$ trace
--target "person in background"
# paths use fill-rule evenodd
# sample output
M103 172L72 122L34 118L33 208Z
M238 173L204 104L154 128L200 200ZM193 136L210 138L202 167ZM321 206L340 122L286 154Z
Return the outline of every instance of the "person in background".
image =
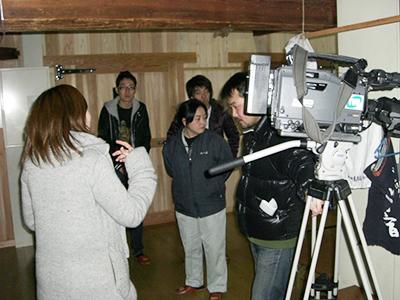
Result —
M211 82L208 78L202 75L197 75L186 82L186 88L187 96L198 100L204 103L207 109L207 121L206 128L217 133L221 136L225 134L234 157L237 155L239 146L239 133L233 119L213 97L213 90ZM180 128L180 124L173 121L171 124L167 134L167 138L177 132Z
M202 102L207 107L207 119L206 128L217 133L222 137L226 136L233 156L236 157L238 152L240 137L239 132L234 121L227 111L213 97L213 89L211 81L206 77L202 75L196 75L186 82L186 92L188 97L196 99ZM180 126L180 121L173 120L167 133L167 138L168 138L179 130ZM230 258L227 253L226 259L229 263Z
M222 295L227 289L227 266L225 258L226 236L225 182L230 173L228 172L212 177L207 174L207 170L216 165L232 160L233 156L227 142L216 133L206 129L207 117L207 108L203 103L195 99L191 99L184 102L179 106L175 119L177 124L181 124L179 130L168 139L163 149L163 155L166 171L172 178L173 199L175 206L176 217L185 255L185 269L186 277L185 284L176 290L176 294L187 294L203 288L203 248L204 252L207 270L207 285L210 295L210 300L217 300L222 299Z
M156 175L149 156L143 147L135 148L123 141L117 141L119 148L113 154L118 162L124 162L127 170L129 186L128 190L123 186L115 173L109 153L109 145L90 133L90 117L85 99L77 89L68 85L59 85L42 93L33 104L25 128L25 143L21 159L22 173L20 178L23 216L24 222L35 234L35 254L37 295L37 299L137 299L136 291L130 279L128 261L129 251L124 227L134 227L141 223L151 203L156 187Z
M301 224L305 203L305 195L307 188L314 178L314 168L316 160L313 152L299 148L293 148L251 162L242 166L242 175L238 185L236 196L236 211L240 230L249 239L255 266L255 276L252 288L252 300L275 300L284 299L288 282L297 239ZM292 139L279 136L277 132L272 126L268 115L264 116L246 115L244 110L247 73L241 72L230 77L221 90L221 101L230 108L233 117L246 132L243 137L243 156L284 142ZM322 213L323 200L313 199L311 204L313 216Z
M131 144L135 147L144 146L148 153L150 151L151 135L148 113L144 103L135 98L137 83L136 78L128 71L124 71L119 73L116 79L116 86L117 96L113 99L105 103L100 113L98 124L98 136L105 140L110 146L110 154L120 147L116 144L116 140L122 140ZM139 263L145 265L150 263L150 258L144 254L143 235L143 222L135 228L127 230L130 234L133 253ZM122 183L128 188L127 175L124 164L114 161L115 170Z

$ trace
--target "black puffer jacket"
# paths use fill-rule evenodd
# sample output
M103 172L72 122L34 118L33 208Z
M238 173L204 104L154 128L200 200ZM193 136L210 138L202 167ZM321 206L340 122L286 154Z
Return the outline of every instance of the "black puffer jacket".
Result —
M304 194L308 185L314 178L315 155L307 149L293 148L256 160L245 165L242 169L242 176L238 186L236 209L241 231L247 236L263 240L286 240L294 237L298 234L304 209ZM244 139L245 147L244 154L249 154L293 139L280 137L275 129L271 127L267 118L263 118L253 132L245 134ZM264 212L260 207L261 200L276 202L278 208L272 216Z

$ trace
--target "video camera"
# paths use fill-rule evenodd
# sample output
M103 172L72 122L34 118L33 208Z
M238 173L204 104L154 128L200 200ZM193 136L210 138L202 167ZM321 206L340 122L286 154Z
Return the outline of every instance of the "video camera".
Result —
M320 164L316 173L318 178L329 180L344 177L341 170L348 150L352 144L360 142L361 138L359 133L367 128L373 122L381 125L386 136L400 137L400 101L395 98L382 97L375 100L368 100L368 91L390 90L400 86L400 73L390 73L376 69L366 73L367 60L343 56L309 53L299 46L294 46L287 58L288 64L271 71L271 58L266 55L251 55L247 88L245 95L246 114L265 115L280 135L298 138L294 140L261 150L207 170L210 175L215 175L240 166L263 157L294 147L299 147L316 150L318 154L325 153L320 158ZM328 70L305 68L308 62L316 59L326 60L348 68L345 74L339 77ZM332 157L336 157L334 166L330 166L332 161Z
M396 87L400 87L400 73L388 73L382 70L365 71L367 64L366 60L343 56L309 53L299 46L294 46L287 57L288 64L271 71L271 57L264 55L252 55L250 61L248 85L246 96L246 113L260 115L268 114L273 127L277 129L280 135L302 138L310 138L320 143L325 142L314 138L316 135L315 131L325 132L325 140L342 141L357 143L361 140L359 134L364 128L363 119L378 123L394 136L400 136L400 101L384 97L377 100L368 100L368 91L375 90L390 90ZM317 59L329 61L349 68L342 78L327 70L306 68L307 64Z

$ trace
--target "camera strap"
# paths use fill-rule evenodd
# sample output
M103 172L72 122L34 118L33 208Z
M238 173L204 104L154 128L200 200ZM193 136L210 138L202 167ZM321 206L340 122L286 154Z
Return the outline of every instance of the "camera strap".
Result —
M308 58L308 51L297 45L293 47L293 77L298 99L302 105L302 109L303 125L308 136L314 141L318 143L323 144L327 142L334 131L337 120L353 92L354 88L346 83L342 81L337 104L334 113L332 123L326 130L321 130L318 123L310 112L303 104L303 97L307 94L306 69Z

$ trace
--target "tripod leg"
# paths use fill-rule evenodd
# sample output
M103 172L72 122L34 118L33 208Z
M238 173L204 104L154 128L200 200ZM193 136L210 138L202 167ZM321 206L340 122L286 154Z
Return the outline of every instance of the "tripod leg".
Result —
M354 221L361 244L366 261L370 272L375 290L378 297L378 299L383 299L379 286L375 271L374 270L371 259L369 254L368 249L367 243L360 223L356 211L351 195L348 195L348 200L350 211L353 217Z
M340 241L342 222L342 218L340 209L337 209L337 213L336 232L335 252L334 271L333 283L336 286L333 291L333 296L337 298L338 292L338 283L339 277L338 279L339 269L339 265Z
M357 246L357 241L355 235L354 228L353 230L353 225L350 218L345 201L341 198L338 202L341 211L344 224L349 240L350 244L356 263L362 282L364 290L368 300L372 300L372 291L369 282L369 280L360 251L360 250Z
M308 218L310 212L311 200L312 197L308 195L304 211L303 216L302 222L300 230L297 244L295 254L292 265L289 281L287 290L285 298L285 300L290 300L296 275L299 260L305 235Z
M317 216L312 216L312 220L311 237L311 258L312 260L313 250L314 249L316 242L317 230ZM314 297L315 299L315 290L313 289L311 289L310 293L311 297ZM315 283L315 274L312 274L312 283Z
M329 190L327 195L327 199L325 203L324 204L323 211L322 213L316 240L315 246L312 252L312 258L308 277L305 291L303 300L305 300L309 299L312 281L313 281L315 270L317 262L323 235L324 229L326 222L327 217L329 208L329 200L331 195L331 191Z

